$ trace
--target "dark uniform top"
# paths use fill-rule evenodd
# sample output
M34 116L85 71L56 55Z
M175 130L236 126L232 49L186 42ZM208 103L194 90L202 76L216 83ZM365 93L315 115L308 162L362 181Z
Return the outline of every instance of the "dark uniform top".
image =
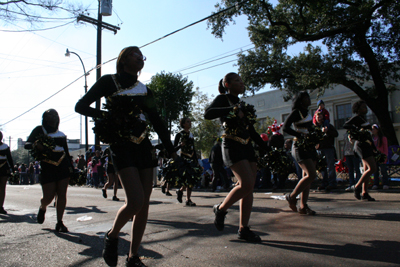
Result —
M305 134L309 133L308 129L313 125L312 118L307 109L294 109L289 115L285 121L283 127L283 131L300 139ZM299 149L296 145L296 141L294 141L292 147L292 155L294 159L298 162L302 162L304 160L309 159L316 160L317 156L315 149L307 150ZM296 130L292 129L291 126L293 124Z
M174 142L174 146L176 151L180 149L181 151L181 157L190 159L196 161L198 160L194 144L194 138L192 133L183 131L182 129L175 137ZM182 140L185 144L182 146L181 144Z
M233 164L242 160L248 160L255 163L256 159L254 151L250 141L246 144L242 144L242 143L232 139L224 137L222 145L223 151L223 156L224 164L228 167L232 166ZM211 104L205 111L204 118L208 120L219 118L222 124L226 123L227 117L229 114L240 100L239 98L230 94L224 95L218 95ZM234 129L238 131L237 132L236 136L246 141L249 138L255 142L260 147L265 151L268 149L259 135L255 130L253 124L249 124L244 127L240 129ZM236 118L239 120L241 118Z
M119 74L102 76L82 98L77 103L75 109L77 113L96 118L102 118L107 111L97 109L90 107L91 104L102 97L111 98L115 96L119 96L130 97L132 106L138 106L144 112L158 134L168 152L173 154L174 148L170 139L170 135L168 130L159 116L157 112L155 100L151 90L141 83L136 81L135 77L124 72ZM127 141L110 146L112 153L112 160L117 171L127 167L135 167L142 169L155 167L157 163L154 153L152 152L153 148L147 136L140 144ZM133 129L136 137L145 131L147 123L137 123ZM125 113L129 116L130 109ZM143 113L142 120L145 120Z
M15 172L13 160L11 154L10 149L8 145L4 143L0 143L0 177L7 176L8 176L12 173L10 173L10 169L12 169L12 172Z
M370 141L369 139L368 141L364 140L358 140L354 142L354 150L359 157L363 159L373 156L373 151L375 148L373 141L371 136L369 136ZM342 128L348 129L352 129L356 127L356 128L361 129L371 130L372 128L369 122L361 115L355 115L347 121L345 123Z
M46 135L54 139L56 146L50 155L50 159L42 160L40 164L42 169L40 183L44 184L52 182L56 182L63 179L69 178L73 172L73 167L71 159L68 148L66 135L62 132L57 129L54 132L48 133L42 125L40 125L33 129L25 144L25 149L32 149L35 142L39 139L41 135Z

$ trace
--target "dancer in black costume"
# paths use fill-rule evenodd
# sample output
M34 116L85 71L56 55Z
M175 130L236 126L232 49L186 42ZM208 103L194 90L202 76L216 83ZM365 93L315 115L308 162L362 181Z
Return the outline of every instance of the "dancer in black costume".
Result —
M132 123L131 128L137 132L130 140L122 139L110 146L113 163L122 183L126 196L126 202L118 212L112 227L105 235L103 257L107 264L111 266L117 265L118 255L118 235L123 226L134 216L132 229L130 250L126 262L126 266L145 266L141 261L138 255L138 251L145 229L148 217L149 201L152 190L153 171L157 163L151 143L145 134L147 125L144 113L136 114L131 113L136 106L145 113L163 142L164 146L172 157L176 157L169 133L157 111L153 93L143 84L138 81L138 75L144 65L145 58L138 47L126 47L121 51L117 60L117 73L113 75L104 75L94 84L87 94L80 99L76 105L75 109L78 113L96 118L102 118L107 115L107 111L94 109L89 105L105 96L108 102L118 99L129 100L131 104L125 107L126 111L126 119ZM125 121L120 121L120 129L126 128ZM118 129L113 129L117 135Z
M60 119L57 111L53 109L49 109L43 113L42 120L42 124L33 129L25 144L25 149L33 149L44 152L46 149L41 140L42 136L46 136L54 139L56 146L50 154L48 158L44 158L40 160L41 169L41 176L40 183L42 187L43 195L37 217L37 223L42 224L45 219L46 208L52 201L56 197L57 222L56 227L56 231L63 232L68 232L62 221L66 205L67 197L67 191L69 180L73 173L73 167L67 144L67 139L65 134L58 130Z
M107 174L107 181L104 185L104 186L102 190L102 194L104 198L107 198L107 191L106 191L112 184L114 194L112 198L113 201L119 201L119 198L117 197L117 193L119 182L118 184L119 179L114 167L111 156L110 150L108 147L104 152L104 161L107 161L107 168L106 172Z
M308 111L309 106L312 104L308 93L303 91L296 95L292 104L292 111L287 118L283 126L283 131L296 137L294 140L292 147L292 155L303 171L303 176L294 189L291 194L286 194L286 199L289 203L289 207L294 211L297 212L297 201L296 197L301 194L299 214L303 215L314 215L317 213L310 209L307 204L311 183L316 179L316 162L317 156L315 148L311 147L306 150L296 146L296 139L304 137L309 133L308 129L313 125L312 118ZM291 128L292 123L295 127L295 130Z
M184 129L175 136L174 145L176 151L180 149L181 153L180 155L183 160L193 161L198 163L198 160L194 145L194 139L193 135L190 131L191 125L191 119L185 117L180 120L180 126ZM196 204L191 200L192 190L190 186L183 186L176 191L177 195L177 200L182 203L183 192L186 188L187 193L186 198L186 206L196 206ZM183 136L187 136L187 138L183 138Z
M3 208L6 192L6 186L8 178L8 177L12 176L10 175L15 172L14 165L9 146L6 144L2 142L3 136L3 134L0 130L0 214L7 214L7 211Z
M362 160L364 172L358 182L353 186L354 194L357 199L364 199L370 201L376 201L368 193L368 187L370 176L375 173L376 169L376 163L373 155L373 151L376 150L371 136L369 133L367 140L351 140L352 144L354 141L354 150L356 153ZM359 130L371 130L372 128L370 124L365 117L368 111L365 101L360 100L353 104L352 109L353 113L356 115L349 119L342 127L349 130L355 128Z
M255 120L251 122L247 119L246 104L240 101L238 95L243 94L245 89L244 84L239 75L235 73L229 73L220 81L218 89L220 93L206 110L204 117L209 120L220 118L222 124L228 126L225 130L223 137L222 149L224 164L231 169L238 180L237 186L232 189L222 203L214 206L215 219L214 224L219 231L222 231L224 227L224 221L227 209L240 199L240 220L239 225L238 238L251 242L260 242L261 238L249 229L248 225L251 213L253 202L253 191L256 178L256 173L257 169L255 153L250 140L255 141L262 149L267 150L267 147L253 126ZM234 125L233 129L229 127L228 123Z

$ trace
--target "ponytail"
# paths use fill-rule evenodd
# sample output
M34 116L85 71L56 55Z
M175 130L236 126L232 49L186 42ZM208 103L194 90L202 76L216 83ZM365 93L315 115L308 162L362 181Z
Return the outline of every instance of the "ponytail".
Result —
M227 92L227 90L224 85L223 79L221 79L219 83L218 90L220 94L226 94Z
M228 92L228 88L225 87L226 82L227 83L229 84L232 78L233 77L239 75L236 73L232 72L227 74L226 74L224 78L220 80L219 84L218 89L221 95L222 94L226 94Z

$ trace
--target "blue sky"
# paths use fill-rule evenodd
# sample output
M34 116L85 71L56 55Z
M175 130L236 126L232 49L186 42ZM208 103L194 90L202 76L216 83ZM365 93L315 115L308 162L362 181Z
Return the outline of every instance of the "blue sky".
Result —
M21 114L71 83L83 74L82 64L74 54L68 58L64 56L66 49L77 53L81 56L87 71L96 65L96 28L87 23L81 25L72 24L52 30L35 32L10 32L0 31L1 42L0 47L0 84L1 106L0 125L5 123ZM113 14L109 17L103 17L103 21L122 27L115 36L111 31L103 30L102 36L102 62L107 61L116 57L122 48L132 45L142 46L176 30L210 15L215 9L216 0L183 0L151 1L113 1ZM208 60L232 54L252 47L246 28L247 22L246 17L236 18L236 25L229 25L222 41L213 37L205 21L143 48L142 52L147 58L140 78L141 82L148 82L153 75L162 71L175 72ZM34 127L41 124L41 115L46 109L55 108L59 113L61 120L60 129L71 139L79 139L81 135L80 116L73 111L77 101L84 93L84 79L82 78L28 113L2 127L5 140L7 144L11 135L11 149L16 149L17 138L26 138ZM218 95L217 86L219 80L228 72L238 72L234 61L215 67L213 66L236 59L235 55L211 63L180 72L195 84L204 93ZM89 6L89 17L97 18L98 0L83 0L84 5ZM0 26L0 30L15 30L28 29L26 25L20 23L16 25ZM115 73L115 60L102 67L102 74ZM96 74L94 70L88 77L88 88L95 82ZM93 142L92 126L89 124L89 142ZM56 24L43 25L41 27L45 28ZM65 17L65 13L56 15ZM205 68L210 69L198 71Z

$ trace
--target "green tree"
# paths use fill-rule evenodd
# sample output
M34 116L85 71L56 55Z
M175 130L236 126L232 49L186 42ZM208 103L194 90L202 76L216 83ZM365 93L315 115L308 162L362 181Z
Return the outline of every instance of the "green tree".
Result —
M234 20L235 16L243 15L247 16L249 23L248 29L251 40L255 46L254 50L239 55L238 63L240 75L252 91L256 91L268 84L275 88L286 90L288 97L301 90L317 90L320 95L334 84L344 85L364 100L377 117L381 126L391 145L398 144L395 132L388 109L388 101L389 91L396 89L388 82L399 81L400 23L400 6L397 0L359 0L355 1L323 0L280 0L275 6L264 0L249 0L223 14L210 19L209 23L215 36L221 38L227 25ZM289 55L287 51L294 45L304 45L304 52ZM215 6L219 10L235 4L237 0L224 0ZM363 84L367 81L372 81L373 86L368 87Z
M219 120L212 120L212 121L204 119L204 112L206 107L210 105L212 101L207 94L203 94L197 87L192 102L192 117L191 115L192 123L192 127L191 132L193 133L195 140L195 146L197 150L201 150L201 153L207 158L209 154L216 138L220 136L222 129Z
M273 124L275 119L268 116L264 119L257 119L257 121L254 125L254 127L257 133L261 134L262 133L266 133L266 135L268 131L268 127L272 125Z
M171 132L173 124L179 124L179 119L183 116L189 116L191 109L190 103L194 94L193 87L193 82L179 74L165 73L164 71L151 77L151 82L146 86L153 91L160 114L164 120L170 132Z
M30 155L29 151L23 148L19 148L16 150L11 151L11 155L13 159L14 164L22 164L22 163L30 165L28 164L34 160Z

